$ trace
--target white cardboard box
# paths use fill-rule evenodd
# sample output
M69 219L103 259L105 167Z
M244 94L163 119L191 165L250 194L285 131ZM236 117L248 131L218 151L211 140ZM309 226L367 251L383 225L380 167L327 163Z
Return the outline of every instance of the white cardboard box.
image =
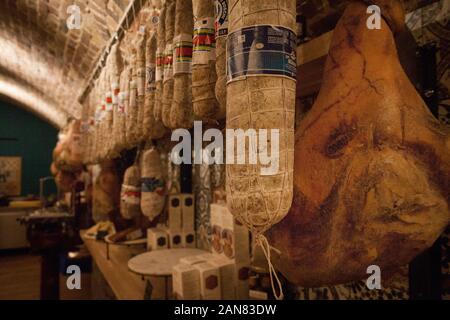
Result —
M230 259L235 259L237 263L247 263L250 259L250 241L249 232L247 228L243 225L238 222L230 212L226 206L220 206L221 217L222 227L221 237L222 249L222 255Z
M218 257L209 261L210 264L218 268L220 277L221 295L221 300L232 300L236 299L236 273L235 264L233 260L227 259L222 257Z
M182 234L182 246L185 248L196 248L196 236L195 231L184 231Z
M170 195L169 198L168 219L168 225L169 229L173 232L181 232L182 230L182 196L181 194L176 194L174 195Z
M169 241L168 236L166 231L158 228L149 228L151 229L147 229L147 250L158 250L165 249L169 248Z
M250 289L249 284L249 263L237 263L236 266L235 278L236 284L236 299L239 300L248 300L249 298L249 293Z
M173 294L175 299L180 300L200 300L200 275L199 270L188 264L180 263L174 267L172 272L173 290Z
M170 248L176 249L179 248L183 248L183 237L182 233L178 231L174 231L170 229L168 232L169 236L169 244Z
M211 245L212 253L220 255L223 253L222 234L222 225L223 207L224 206L212 203L210 209L210 219L212 234Z
M200 293L201 299L206 300L219 300L221 296L220 277L218 268L214 266L207 262L196 264L193 267L199 271L200 281Z
M183 194L181 195L182 221L182 231L186 233L186 232L190 232L195 229L195 209L194 198L193 194Z

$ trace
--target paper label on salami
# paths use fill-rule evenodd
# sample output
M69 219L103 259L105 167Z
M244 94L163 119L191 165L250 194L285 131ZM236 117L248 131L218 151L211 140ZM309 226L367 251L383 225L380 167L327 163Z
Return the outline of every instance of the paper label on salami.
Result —
M94 119L95 125L99 124L100 120L99 110L96 110L94 114Z
M216 39L220 37L226 37L228 34L228 0L215 0L215 35Z
M128 204L137 205L141 204L140 203L141 196L141 192L140 188L133 186L126 185L122 185L121 196L122 201Z
M106 101L102 101L102 102L100 106L100 122L102 122L106 116Z
M159 51L157 51L156 54L156 62L155 79L156 83L157 81L161 81L163 80L164 66L164 56L163 52Z
M161 179L154 177L147 177L145 178L141 178L141 189L142 193L154 192L157 193L162 196L165 194L164 187L164 181Z
M295 34L292 30L279 26L260 25L243 28L228 35L227 46L227 82L239 80L249 76L281 76L296 80L296 38Z
M155 90L156 88L155 77L156 69L156 65L154 64L147 64L146 69L146 92L151 92Z
M159 23L159 10L154 10L151 15L150 19L152 24L155 29L156 29Z
M191 73L192 60L193 46L192 35L188 34L180 34L174 38L173 51L173 74Z
M164 78L163 80L164 82L172 79L173 77L173 48L172 44L167 44L166 47L164 54Z
M118 109L119 113L125 113L126 110L125 109L127 99L128 101L129 95L127 91L123 91L125 92L120 92L119 96L119 100Z
M102 114L102 109L101 109L102 107L100 105L96 108L94 116L95 120L95 124L99 124L101 122Z
M113 105L117 105L119 102L120 87L119 83L116 82L111 84L112 96L112 101Z
M112 111L113 109L112 96L112 92L107 92L105 95L105 102L104 106L105 106L104 110L108 112Z
M215 52L215 36L214 17L205 17L207 18L196 19L194 24L193 39L193 65L197 65L208 64L209 61L213 61L216 59Z
M146 72L145 68L139 68L137 71L137 78L136 80L137 84L137 88L138 96L144 96L145 94L145 84Z
M94 131L94 127L96 123L95 118L95 113L93 117L92 115L89 119L89 128L88 126L89 132L93 132Z

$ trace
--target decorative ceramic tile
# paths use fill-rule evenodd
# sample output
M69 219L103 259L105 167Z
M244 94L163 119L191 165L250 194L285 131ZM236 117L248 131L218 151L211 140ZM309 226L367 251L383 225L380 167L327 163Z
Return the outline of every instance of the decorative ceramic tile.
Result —
M360 281L342 285L317 288L303 288L301 287L297 288L297 299L302 300L405 300L409 299L408 278L404 276L389 284L389 286L380 290L371 290L367 288L365 281Z
M211 174L211 188L214 189L225 187L225 166L222 164L214 164L210 166Z
M196 219L197 247L206 250L210 250L210 236L211 232L210 219L211 187L210 167L207 165L204 164L200 165L194 165L194 191L195 197Z

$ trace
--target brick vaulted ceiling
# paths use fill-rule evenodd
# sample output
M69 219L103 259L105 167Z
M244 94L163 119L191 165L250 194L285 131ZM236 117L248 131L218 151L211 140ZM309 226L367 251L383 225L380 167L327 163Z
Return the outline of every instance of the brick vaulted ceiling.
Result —
M81 107L78 103L77 99L101 53L110 38L130 1L131 0L0 0L0 95L12 100L21 105L59 127L64 125L68 117L80 117ZM81 13L81 29L68 30L66 22L68 17L67 8L73 4L78 5Z
M59 127L64 125L68 117L79 117L82 109L77 99L107 42L111 37L131 0L0 0L0 95L14 101ZM349 0L298 0L298 11L304 14L309 22L310 36L314 37L333 28L343 8ZM74 4L80 7L82 25L80 30L68 30L66 23L68 17L67 8ZM413 10L434 0L406 0L408 9Z

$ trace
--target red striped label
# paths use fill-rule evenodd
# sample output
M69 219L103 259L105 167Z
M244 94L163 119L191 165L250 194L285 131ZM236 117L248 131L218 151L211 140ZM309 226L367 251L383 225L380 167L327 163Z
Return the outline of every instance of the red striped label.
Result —
M215 49L216 45L215 32L214 17L205 17L207 18L197 19L194 24L193 41L193 65L206 64L210 61L214 61L216 57L215 56Z
M173 55L171 54L167 54L164 58L164 65L168 67L170 67L173 63Z
M190 34L180 34L174 38L174 74L191 73L191 69L192 61L193 50L192 35Z
M164 62L165 58L164 60L164 55L159 53L158 52L156 59L156 66L158 67L163 66Z
M210 29L206 30L203 29L196 34L194 34L193 43L193 50L196 51L208 51L212 49L210 48L215 48L215 38L214 29Z
M189 45L184 45L175 48L175 54L176 60L181 62L182 61L191 60L192 58L193 48L192 43L189 47Z
M124 190L123 195L133 197L139 197L141 196L141 192L139 191L125 191Z

